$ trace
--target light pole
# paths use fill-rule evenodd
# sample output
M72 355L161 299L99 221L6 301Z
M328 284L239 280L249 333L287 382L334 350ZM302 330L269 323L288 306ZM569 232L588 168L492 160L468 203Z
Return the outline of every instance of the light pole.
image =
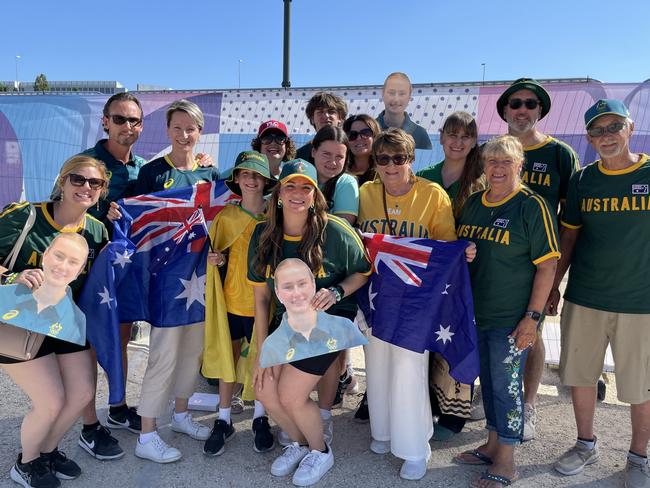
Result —
M241 60L240 58L238 61L238 88L241 88L241 65L243 62L242 58Z
M484 85L485 81L485 75L486 63L481 63L482 67L482 85Z
M19 84L18 65L19 61L21 57L20 55L15 55L15 90L18 91L19 91Z

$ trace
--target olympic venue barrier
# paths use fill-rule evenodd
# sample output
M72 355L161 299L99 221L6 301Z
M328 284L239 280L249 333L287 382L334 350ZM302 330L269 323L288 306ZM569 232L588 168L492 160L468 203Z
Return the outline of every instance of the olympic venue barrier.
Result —
M376 116L384 109L381 99L381 86L341 88L305 88L203 91L133 92L142 102L144 114L144 129L134 149L135 153L149 160L170 151L170 144L166 132L165 111L174 100L186 98L198 104L205 113L205 126L195 152L210 152L222 172L231 168L238 152L248 149L260 123L269 119L277 119L286 123L297 147L311 139L315 133L304 113L307 102L317 92L323 90L337 94L347 101L350 114L365 113ZM0 95L0 206L22 199L37 201L48 198L59 169L65 159L93 145L104 136L101 124L102 108L109 95L44 95ZM594 162L596 154L586 141L583 114L599 98L613 98L624 100L635 123L631 146L633 151L650 153L650 82L609 84L588 81L577 83L550 83L546 85L552 100L551 112L538 124L540 130L568 143L577 151L582 165ZM484 86L452 84L448 85L414 85L408 111L411 118L426 129L432 141L433 149L428 151L416 150L415 170L442 160L443 155L439 140L439 130L447 116L457 110L465 110L476 117L481 142L505 132L507 128L496 112L496 101L507 85Z

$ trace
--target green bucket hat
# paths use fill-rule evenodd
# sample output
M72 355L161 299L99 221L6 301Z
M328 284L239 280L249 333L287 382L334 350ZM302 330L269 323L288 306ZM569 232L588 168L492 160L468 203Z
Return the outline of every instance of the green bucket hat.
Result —
M256 172L267 180L264 190L264 195L269 194L278 181L270 175L269 164L266 156L256 151L250 150L241 152L237 157L231 174L225 183L232 192L241 196L241 187L234 181L236 171L244 169Z
M318 189L318 183L317 172L315 166L308 162L302 159L294 159L283 164L279 179L282 184L296 177L304 177L311 181L314 186Z
M514 81L501 95L497 101L497 111L501 119L505 121L504 110L510 96L517 91L526 89L532 91L539 98L542 107L540 120L546 116L550 110L551 106L551 101L550 96L546 90L536 80L529 78L521 78Z

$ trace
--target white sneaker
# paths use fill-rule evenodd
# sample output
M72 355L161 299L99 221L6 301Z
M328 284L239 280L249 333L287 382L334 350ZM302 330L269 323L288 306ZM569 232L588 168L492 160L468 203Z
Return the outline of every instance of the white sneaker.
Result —
M194 439L203 441L208 439L210 437L211 429L207 426L193 420L192 415L188 412L183 419L179 422L176 421L173 413L172 416L171 429L175 432L182 433L187 435Z
M527 403L524 403L524 425L522 441L529 441L534 439L535 435L536 415L536 411L535 406Z
M331 416L330 419L326 420L322 420L323 426L323 434L324 442L328 445L332 444L333 438L333 419Z
M414 461L405 460L400 470L400 478L408 480L418 480L424 477L426 473L427 469L427 462L424 458L420 460Z
M286 476L292 473L298 466L304 457L309 454L309 449L304 446L300 446L297 442L293 442L283 448L283 453L273 461L271 468L271 474L275 476Z
M161 439L157 432L156 432L152 438L147 442L143 444L138 440L136 443L135 451L135 455L141 458L150 460L157 463L169 463L174 462L180 459L182 455L179 450L170 446Z
M277 435L277 439L278 443L279 444L283 447L289 446L293 442L286 432L282 430L280 430Z
M370 446L370 450L375 453L381 455L389 453L391 449L391 445L390 441L381 441L372 439Z
M303 458L293 476L292 483L297 486L309 486L316 483L333 467L334 461L332 448L328 446L328 452L324 453L316 450L313 450Z

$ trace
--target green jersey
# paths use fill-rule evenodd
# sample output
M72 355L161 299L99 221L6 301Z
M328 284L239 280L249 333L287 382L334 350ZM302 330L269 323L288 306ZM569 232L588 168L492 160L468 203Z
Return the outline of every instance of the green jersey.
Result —
M460 179L453 182L449 187L445 187L443 182L442 171L444 163L444 159L443 161L429 167L423 169L417 172L415 175L439 184L446 192L452 202L452 207L460 189Z
M70 284L73 294L77 297L92 263L108 240L106 228L102 223L86 213L84 223L77 228L70 228L62 229L53 219L53 202L33 203L36 213L36 218L33 226L27 235L12 271L19 272L26 269L41 268L43 253L59 232L77 232L85 238L89 247L88 261L82 273L77 279ZM22 202L9 204L0 214L0 256L2 260L10 253L24 226L29 215L29 202Z
M323 260L321 268L315 276L317 290L337 285L348 276L358 272L368 275L371 273L371 264L366 255L365 248L358 234L345 220L329 214L325 230L325 241L323 247ZM259 223L254 229L248 249L248 281L253 285L268 285L272 291L276 307L276 314L280 316L285 310L275 294L274 281L274 272L268 264L260 271L257 259L259 247L259 238L266 223ZM300 237L285 236L282 243L282 258L299 258L298 249L301 239ZM326 311L336 316L336 311L355 312L357 308L355 296L347 296Z
M546 260L559 258L556 217L550 213L545 200L535 193L522 186L503 200L493 203L486 200L487 190L475 193L465 203L459 220L458 237L474 242L477 247L477 256L469 266L473 294L476 324L481 329L513 328L526 313L538 264Z
M151 161L144 166L139 173L135 189L136 195L142 195L174 188L190 186L196 183L214 181L219 178L218 171L215 167L200 167L196 162L191 170L186 170L177 169L167 155Z
M626 169L617 171L608 170L598 161L587 166L575 174L570 180L565 211L561 225L579 231L571 263L565 299L583 306L611 312L646 314L650 313L650 193L650 162L647 155L642 154L639 162Z
M550 136L540 144L524 148L525 156L525 162L521 180L531 189L546 199L550 210L554 214L558 214L558 204L565 201L566 197L569 179L580 167L578 158L572 148L565 143Z
M135 192L135 184L140 170L146 163L145 159L131 153L127 163L118 160L103 147L108 139L102 139L93 147L81 153L99 160L105 164L110 179L107 198L99 200L99 209L93 207L88 210L90 214L106 223L106 216L109 207L109 203L123 198L138 195Z

